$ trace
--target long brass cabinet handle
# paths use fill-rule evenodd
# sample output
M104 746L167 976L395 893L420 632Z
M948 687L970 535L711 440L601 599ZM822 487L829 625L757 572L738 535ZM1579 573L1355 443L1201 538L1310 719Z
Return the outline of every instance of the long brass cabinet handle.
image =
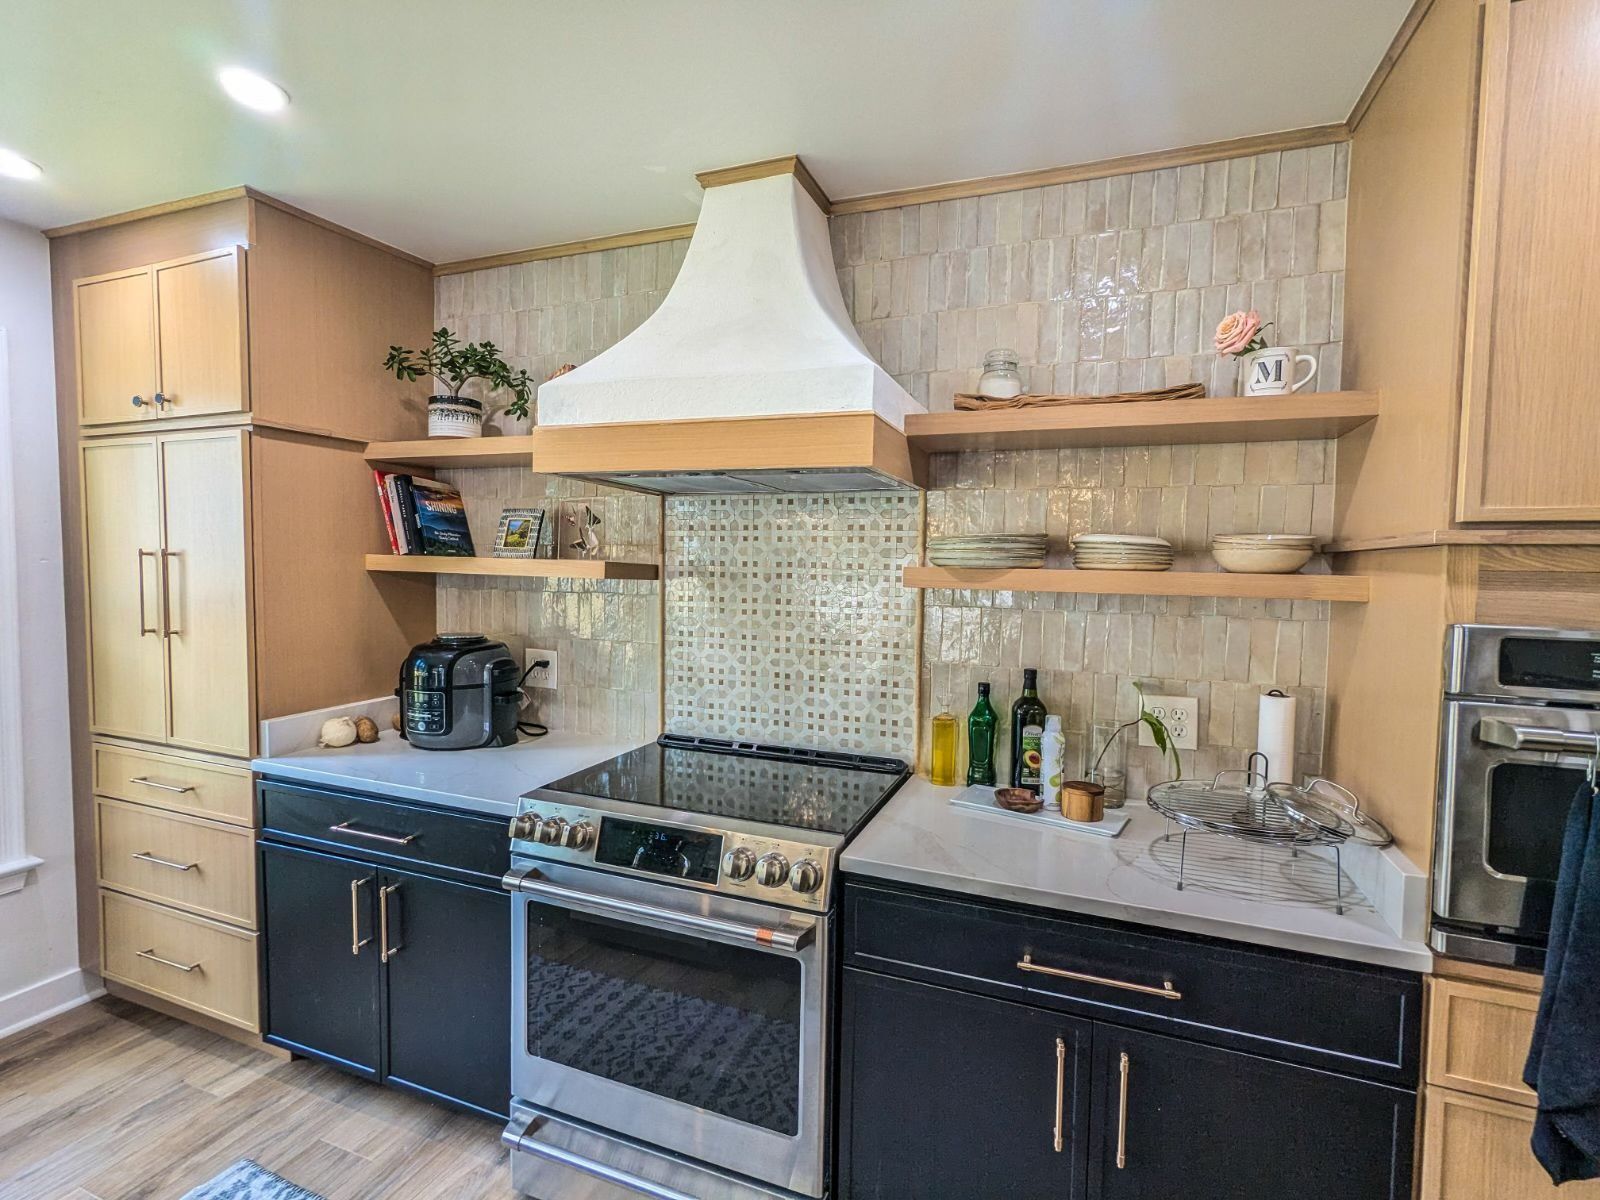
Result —
M1126 1158L1127 1111L1129 1090L1130 1062L1129 1055L1123 1051L1120 1055L1119 1070L1120 1074L1116 1166L1119 1170L1126 1168Z
M159 956L151 948L136 952L138 957L187 973L200 969L202 964L198 962L186 964Z
M359 890L370 881L365 877L352 880L350 884L351 917L351 953L354 957L359 955L362 947L370 943L371 937L364 938L360 936L359 907Z
M419 835L413 834L398 836L378 833L355 828L353 822L347 821L329 827L329 833L341 833L366 839L396 845L408 845L416 840Z
M187 872L196 869L200 862L181 863L158 856L146 851L141 851L130 854L133 859L183 872Z
M379 890L380 914L380 961L386 964L402 949L403 945L389 945L389 897L400 890L400 884L383 885Z
M158 559L157 552L140 548L136 552L138 583L138 604L140 636L153 635L161 636L161 629L148 625L144 562L147 556L153 560Z
M163 637L169 638L175 635L181 635L181 631L172 625L171 616L171 595L170 560L179 553L164 548L159 552L161 565Z
M1176 1001L1182 999L1182 993L1175 988L1171 981L1167 980L1159 987L1129 982L1105 977L1037 964L1032 961L1031 954L1026 954L1015 966L1022 971L1042 974L1054 977L1130 991Z
M1055 1038L1056 1057L1056 1089L1053 1134L1053 1149L1055 1153L1062 1153L1064 1146L1064 1099L1066 1064L1066 1046L1063 1038Z
M194 786L168 784L153 780L147 777L132 777L129 782L165 791L182 794L192 792L196 790Z

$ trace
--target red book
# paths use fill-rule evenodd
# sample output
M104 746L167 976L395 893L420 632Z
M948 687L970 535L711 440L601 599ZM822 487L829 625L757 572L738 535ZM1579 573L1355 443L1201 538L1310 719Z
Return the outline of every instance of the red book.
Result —
M404 553L397 537L387 486L387 473L374 469L373 473L377 487L381 508L392 553L397 555Z

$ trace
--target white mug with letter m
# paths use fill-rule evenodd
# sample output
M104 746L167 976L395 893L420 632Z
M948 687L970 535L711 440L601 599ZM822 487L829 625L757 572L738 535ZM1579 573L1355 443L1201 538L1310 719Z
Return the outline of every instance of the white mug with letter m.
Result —
M1253 396L1284 395L1299 391L1310 383L1317 371L1318 361L1313 355L1297 354L1286 347L1268 347L1244 356L1244 394ZM1295 369L1303 364L1306 372L1298 380L1294 379Z

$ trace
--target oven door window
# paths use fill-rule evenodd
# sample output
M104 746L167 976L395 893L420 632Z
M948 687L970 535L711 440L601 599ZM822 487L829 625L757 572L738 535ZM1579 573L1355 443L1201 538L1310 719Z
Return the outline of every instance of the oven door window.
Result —
M1501 762L1491 767L1484 854L1485 866L1497 875L1553 884L1557 876L1566 822L1574 796L1586 777L1583 769L1525 762Z
M528 903L528 1054L791 1137L798 1132L800 1089L801 962L796 958L585 915L537 903Z

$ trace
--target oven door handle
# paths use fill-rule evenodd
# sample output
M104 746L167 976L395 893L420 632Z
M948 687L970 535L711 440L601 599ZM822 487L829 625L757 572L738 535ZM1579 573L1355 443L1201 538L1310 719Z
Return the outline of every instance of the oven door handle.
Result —
M1558 752L1565 751L1594 755L1600 752L1600 733L1532 725L1521 725L1499 718L1485 718L1478 721L1477 738L1485 744L1516 750Z
M695 935L707 936L726 942L743 943L793 953L805 948L815 936L815 922L800 924L787 919L777 926L768 926L693 913L567 887L537 877L536 868L510 871L501 881L506 890L524 894L592 915L615 918L634 924L648 924Z

